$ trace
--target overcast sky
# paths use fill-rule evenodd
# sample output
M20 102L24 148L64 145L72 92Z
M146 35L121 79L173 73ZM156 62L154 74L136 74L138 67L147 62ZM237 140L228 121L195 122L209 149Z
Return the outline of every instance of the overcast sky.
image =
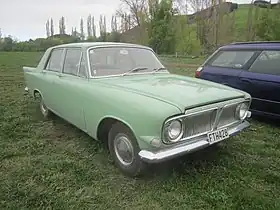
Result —
M0 26L3 36L11 35L21 40L27 40L31 38L46 37L45 24L48 18L53 18L55 27L55 33L58 33L58 24L60 16L64 16L66 20L66 32L71 32L71 28L76 26L79 31L80 19L83 16L85 24L85 32L86 30L86 19L89 14L95 15L95 22L98 32L98 22L101 14L106 16L107 20L107 27L110 28L110 23L111 17L119 7L120 3L120 0L0 0ZM252 1L250 0L234 0L231 2L246 3Z

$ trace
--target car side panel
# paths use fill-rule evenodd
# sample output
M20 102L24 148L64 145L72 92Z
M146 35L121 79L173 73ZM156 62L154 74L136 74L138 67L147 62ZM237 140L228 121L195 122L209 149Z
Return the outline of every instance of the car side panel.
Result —
M84 78L80 78L80 77L63 74L54 81L54 86L56 87L55 94L58 97L54 98L59 105L56 110L61 116L63 118L68 121L82 130L86 131L86 127L84 115L84 108L89 101L87 96L85 95L84 90L86 88L88 81Z
M44 102L49 109L53 110L59 114L62 114L59 112L59 108L60 104L58 103L60 98L60 95L58 91L57 92L58 88L57 81L59 77L60 73L56 72L48 71L43 70L44 73L40 73L42 74L40 81L41 81L40 84L37 85L38 89L42 94L44 101Z
M201 74L200 78L203 79L215 82L221 84L227 85L231 87L240 89L240 83L239 76L243 70L238 69L234 69L219 67L205 66L201 72Z
M32 68L28 69L29 68L25 69L24 70L24 75L26 84L29 89L30 94L33 96L35 91L39 91L39 92L43 98L46 105L48 107L53 110L57 109L56 103L57 105L55 98L57 98L56 93L56 89L54 85L53 86L54 82L57 76L56 72L43 71L36 69Z
M280 104L280 76L276 75L263 74L259 73L249 72L243 72L240 76L240 78L242 86L241 88L250 94L251 94L252 98L252 102L251 107L252 110L257 110L261 112L273 113L279 115L280 115L280 108L279 110Z

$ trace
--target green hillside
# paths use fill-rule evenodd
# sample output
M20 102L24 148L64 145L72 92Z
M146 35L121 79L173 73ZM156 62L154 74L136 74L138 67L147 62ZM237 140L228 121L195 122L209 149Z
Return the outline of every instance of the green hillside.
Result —
M250 8L252 7L252 16L253 24L256 23L257 18L264 12L268 10L265 8L261 8L256 6L246 5L239 5L238 9L235 12L235 40L238 41L242 41L246 39L245 35L248 30L248 16Z
M228 43L238 41L243 41L248 40L248 36L252 40L260 39L254 35L254 31L253 27L256 23L258 19L262 14L262 13L267 11L267 8L261 8L257 6L245 4L239 4L237 9L232 12L224 12L220 19L220 24L218 28L218 45L222 45ZM197 39L197 23L192 23L188 25L187 22L188 17L184 16L175 16L176 18L181 17L185 18L186 22L184 29L180 29L176 28L176 36L179 35L177 39L178 51L186 51L183 46L190 45L194 45L191 50L196 47L201 45L194 42L199 42ZM147 44L148 39L147 30L139 27L135 27L121 35L121 41L130 42L134 43ZM207 24L209 29L207 38L209 39L209 43L213 43L215 38L214 31L214 24L209 18ZM251 12L251 23L252 27L251 32L248 28L248 20ZM174 27L178 27L175 23ZM248 35L249 32L252 35ZM180 34L184 34L181 37Z

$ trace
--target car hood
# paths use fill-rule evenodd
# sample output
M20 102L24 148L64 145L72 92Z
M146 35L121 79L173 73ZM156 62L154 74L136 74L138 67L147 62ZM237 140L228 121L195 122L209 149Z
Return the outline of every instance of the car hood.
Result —
M159 74L133 75L98 79L100 83L103 83L103 85L108 85L114 88L123 89L124 91L128 91L154 98L173 105L179 108L183 112L185 109L208 104L232 99L243 97L245 96L244 92L236 89L231 88L227 86L204 80L195 78L171 74L167 74L157 73Z

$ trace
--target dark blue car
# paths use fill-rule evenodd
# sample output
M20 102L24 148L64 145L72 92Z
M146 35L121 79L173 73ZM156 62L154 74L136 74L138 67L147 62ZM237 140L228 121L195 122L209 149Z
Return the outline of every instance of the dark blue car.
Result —
M278 42L245 42L229 44L220 48L209 57L202 66L196 70L195 77L223 84L248 92L252 97L251 111L254 114L272 117L280 118L280 41Z

